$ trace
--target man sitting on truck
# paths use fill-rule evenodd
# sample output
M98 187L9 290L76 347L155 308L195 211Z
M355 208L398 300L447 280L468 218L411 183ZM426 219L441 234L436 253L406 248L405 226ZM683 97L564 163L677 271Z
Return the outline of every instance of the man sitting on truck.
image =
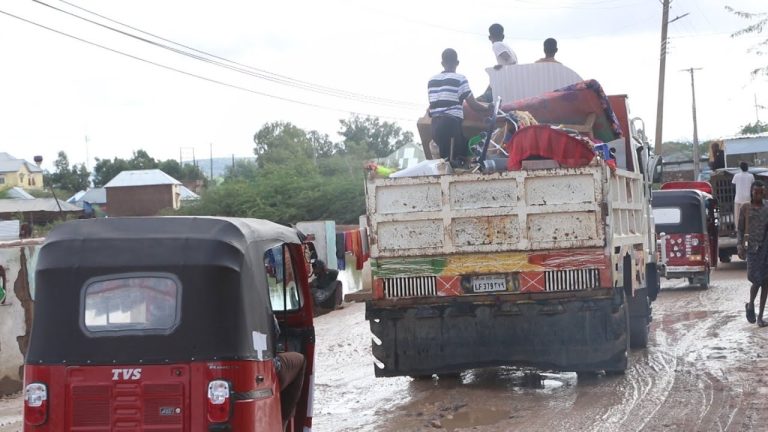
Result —
M505 65L512 65L517 64L517 57L513 50L505 43L503 42L504 38L504 28L500 24L496 23L489 26L489 39L492 43L492 48L497 60L497 65L493 68L498 69Z
M548 38L544 41L543 46L545 57L538 60L534 63L561 63L554 58L554 57L558 50L557 45L557 41L553 38Z
M476 101L469 86L467 79L464 75L456 73L456 69L459 63L457 53L454 49L448 48L442 52L442 60L443 72L432 77L428 82L429 114L431 118L432 136L439 149L441 158L447 159L458 166L465 166L465 158L467 154L467 144L462 132L463 112L463 100L467 102L472 109L484 113L488 112L488 106Z

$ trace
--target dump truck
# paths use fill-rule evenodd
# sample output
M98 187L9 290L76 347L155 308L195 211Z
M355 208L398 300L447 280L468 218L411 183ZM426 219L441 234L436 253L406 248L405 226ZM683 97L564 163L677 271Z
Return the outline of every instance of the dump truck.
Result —
M520 365L562 371L623 373L628 366L629 348L647 346L654 299L659 289L655 234L650 205L650 185L657 167L643 134L630 119L625 95L606 97L598 86L580 83L557 64L511 65L499 71L489 69L494 96L511 101L503 110L526 110L541 123L580 125L615 148L615 166L597 161L578 167L546 165L541 157L521 169L498 172L465 172L390 178L369 177L366 181L366 204L372 276L372 299L366 302L366 317L371 327L375 375L424 377L436 374L455 374L471 368ZM482 127L482 119L465 109L465 135ZM587 88L598 101L581 110L578 92ZM427 155L430 137L423 118L418 124ZM573 83L577 90L552 91Z

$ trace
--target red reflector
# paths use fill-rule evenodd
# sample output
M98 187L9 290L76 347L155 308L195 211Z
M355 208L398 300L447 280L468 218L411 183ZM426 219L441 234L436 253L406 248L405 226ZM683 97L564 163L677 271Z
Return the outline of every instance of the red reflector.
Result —
M48 405L47 396L47 385L40 383L33 383L26 386L24 393L24 420L27 425L36 426L44 424L47 420L47 409Z
M227 381L219 380L214 380L209 383L208 390L208 400L207 407L208 421L214 423L221 423L229 420L231 409L230 385Z

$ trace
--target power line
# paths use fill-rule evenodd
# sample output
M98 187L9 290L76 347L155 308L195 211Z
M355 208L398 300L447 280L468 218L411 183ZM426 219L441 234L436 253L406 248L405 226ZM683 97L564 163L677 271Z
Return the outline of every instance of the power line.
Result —
M258 95L287 102L298 104L310 107L322 109L356 115L364 115L374 117L386 118L404 121L410 121L414 120L393 116L375 115L362 112L358 112L300 101L286 97L278 96L210 78L165 65L149 60L121 51L63 32L2 10L0 10L0 14L2 14L55 33L90 45L146 63L165 69L213 83Z
M377 105L400 106L405 106L413 108L419 108L423 106L413 103L366 95L319 85L299 80L229 60L204 51L199 50L150 33L104 16L66 1L61 1L64 3L93 15L125 27L212 58L205 57L151 40L84 17L38 0L31 0L34 2L73 17L120 34L172 52L217 66L286 86L340 98ZM221 60L230 64L223 63L214 59Z

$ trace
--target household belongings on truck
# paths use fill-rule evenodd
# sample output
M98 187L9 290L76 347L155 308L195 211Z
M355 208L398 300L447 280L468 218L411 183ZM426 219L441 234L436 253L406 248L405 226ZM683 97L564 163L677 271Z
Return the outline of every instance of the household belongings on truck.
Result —
M598 82L594 80L583 81L537 96L502 104L494 122L490 121L492 128L469 139L470 170L489 172L511 170L568 167L574 168L597 164L606 164L612 169L627 166L625 138L629 131L623 131L613 108L614 104L622 103L621 96L607 96ZM379 176L410 176L450 174L454 172L446 163L427 161L411 169ZM482 123L483 118L465 105L465 121L470 124ZM432 143L427 128L419 127L423 142ZM430 156L436 153L425 151Z

